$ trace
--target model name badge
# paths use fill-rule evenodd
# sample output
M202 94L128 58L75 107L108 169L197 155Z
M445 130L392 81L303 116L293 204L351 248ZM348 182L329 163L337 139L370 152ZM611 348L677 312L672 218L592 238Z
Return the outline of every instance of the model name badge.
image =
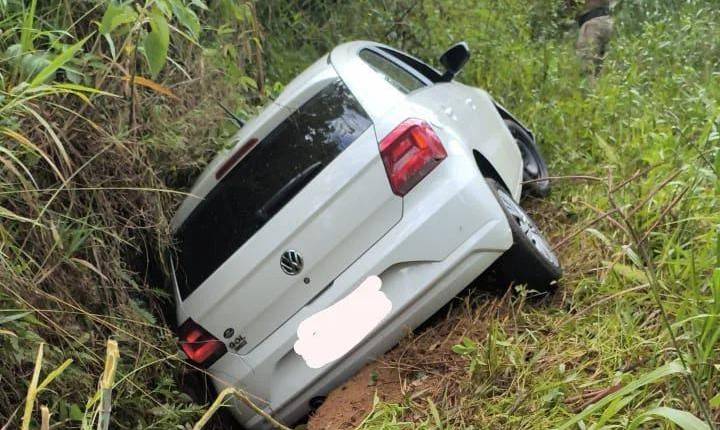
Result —
M245 338L241 335L239 335L229 343L229 347L236 352L237 352L243 347L247 344L247 342Z
M392 303L381 290L382 282L378 276L370 276L355 290L333 305L312 315L301 322L298 327L297 332L298 339L294 345L295 352L301 356L309 367L315 369L320 368L342 357L362 341L392 310Z

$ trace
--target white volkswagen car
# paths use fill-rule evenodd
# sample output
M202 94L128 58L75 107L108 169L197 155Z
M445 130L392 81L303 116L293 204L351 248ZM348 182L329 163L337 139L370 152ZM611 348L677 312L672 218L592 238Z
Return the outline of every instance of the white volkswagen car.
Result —
M525 178L531 192L542 195L548 191L547 171L530 132L482 90L452 81L470 55L465 43L455 45L441 57L444 73L405 53L377 43L359 41L342 44L314 63L286 87L282 94L236 134L234 147L212 161L172 220L176 247L173 276L180 346L194 365L207 369L217 390L231 385L247 392L260 408L289 425L304 417L323 397L369 361L391 348L409 331L426 320L493 264L503 280L544 290L559 278L561 271L557 256L519 203ZM247 429L267 428L268 422L235 399L233 415Z

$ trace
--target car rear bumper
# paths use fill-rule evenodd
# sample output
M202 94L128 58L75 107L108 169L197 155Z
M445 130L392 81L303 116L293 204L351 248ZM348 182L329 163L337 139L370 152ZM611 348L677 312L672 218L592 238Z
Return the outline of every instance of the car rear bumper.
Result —
M324 395L348 378L362 366L386 351L450 300L497 259L512 243L512 237L504 215L471 156L458 144L449 143L450 156L416 188L425 188L409 194L403 201L403 219L334 280L335 281L249 353L242 355L229 352L209 368L218 392L227 386L235 386L249 393L257 405L281 421L292 423L304 416L309 410L309 401L314 397ZM392 303L392 310L373 331L343 357L318 369L310 368L294 350L298 326L303 320L335 303L353 291L364 280L371 275L378 275L384 281L381 290ZM233 415L248 429L269 428L267 423L239 401L234 400Z

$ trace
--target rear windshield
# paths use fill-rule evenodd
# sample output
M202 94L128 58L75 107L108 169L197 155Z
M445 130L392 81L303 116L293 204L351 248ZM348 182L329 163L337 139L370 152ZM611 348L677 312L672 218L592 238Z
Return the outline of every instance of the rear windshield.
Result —
M316 175L363 133L371 124L369 117L344 84L338 80L323 89L293 113L266 137L225 176L188 217L175 234L177 255L176 274L180 294L183 299L190 294L302 189Z

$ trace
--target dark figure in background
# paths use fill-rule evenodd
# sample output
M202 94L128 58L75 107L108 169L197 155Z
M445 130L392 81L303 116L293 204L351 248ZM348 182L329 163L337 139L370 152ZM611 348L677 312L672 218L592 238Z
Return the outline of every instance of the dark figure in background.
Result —
M580 28L578 39L576 45L576 51L582 62L585 73L590 76L596 76L599 72L608 49L608 46L613 33L614 22L610 14L610 0L585 0L582 12L576 17Z

